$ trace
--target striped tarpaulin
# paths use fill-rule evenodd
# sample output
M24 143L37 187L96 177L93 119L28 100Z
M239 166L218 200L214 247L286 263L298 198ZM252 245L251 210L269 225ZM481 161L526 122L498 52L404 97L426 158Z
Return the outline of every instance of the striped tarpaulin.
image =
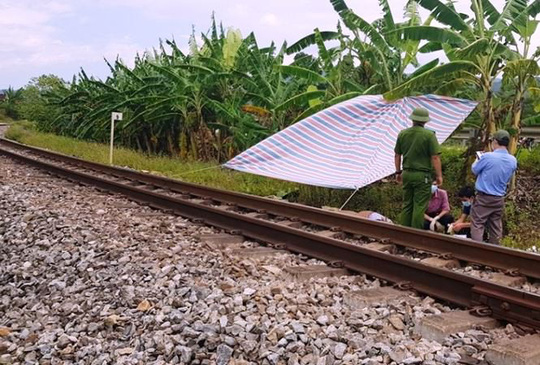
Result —
M380 94L357 97L328 108L309 117L268 138L235 157L224 165L225 167L254 174L312 185L334 188L345 188L356 189L370 184L395 172L393 150L399 132L412 125L409 116L414 108L423 107L429 110L431 119L425 127L435 131L439 143L444 142L459 125L476 107L477 103L467 100L431 95L409 97L394 101L386 101Z

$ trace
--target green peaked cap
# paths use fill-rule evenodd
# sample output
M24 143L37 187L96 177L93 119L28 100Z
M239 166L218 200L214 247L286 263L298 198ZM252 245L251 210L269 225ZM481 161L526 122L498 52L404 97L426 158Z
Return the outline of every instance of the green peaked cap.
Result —
M510 138L510 133L505 130L498 130L493 136L494 139L498 141L501 141L506 139L509 140Z
M411 120L415 122L421 123L425 123L429 121L430 119L428 110L424 108L415 108L410 116Z

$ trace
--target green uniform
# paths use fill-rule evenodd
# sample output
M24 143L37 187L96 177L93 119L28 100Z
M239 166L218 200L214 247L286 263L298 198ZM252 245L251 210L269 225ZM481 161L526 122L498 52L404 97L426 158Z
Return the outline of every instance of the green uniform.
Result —
M398 137L395 148L395 153L403 156L403 176L404 202L401 220L403 225L415 228L422 229L424 225L424 215L431 197L431 190L433 169L431 160L432 156L440 154L440 147L434 132L426 129L420 126L414 126L401 132Z

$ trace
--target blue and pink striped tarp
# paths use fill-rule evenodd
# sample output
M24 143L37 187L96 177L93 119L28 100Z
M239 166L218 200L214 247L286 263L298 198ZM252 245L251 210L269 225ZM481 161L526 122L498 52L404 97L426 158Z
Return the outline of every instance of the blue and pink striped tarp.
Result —
M394 146L399 132L412 125L409 116L414 108L423 107L429 110L431 119L425 127L435 131L439 143L444 142L451 134L475 108L477 103L472 101L433 95L408 97L395 101L387 101L380 95L368 95L357 97L328 108L309 117L268 138L235 157L224 165L228 168L269 177L323 187L357 189L372 183L394 173Z

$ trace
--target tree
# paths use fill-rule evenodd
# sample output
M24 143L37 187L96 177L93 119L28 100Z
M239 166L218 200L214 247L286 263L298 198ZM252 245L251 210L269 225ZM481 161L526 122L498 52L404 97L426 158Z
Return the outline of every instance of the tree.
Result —
M50 106L47 101L47 95L65 86L66 82L59 77L54 75L44 75L30 79L32 80L21 90L21 98L18 106L19 118L50 123L55 119L58 114L57 108Z
M494 97L493 88L494 81L503 73L505 66L519 59L519 54L508 45L516 45L517 41L509 29L518 29L518 24L525 24L526 33L532 35L532 23L523 23L524 18L537 15L540 0L536 0L529 7L526 0L507 0L503 11L499 13L489 0L471 0L471 8L474 14L473 19L457 12L451 3L445 4L437 0L418 0L419 4L432 12L432 16L446 27L416 26L401 28L394 32L403 40L428 41L419 52L431 52L435 50L444 50L449 60L446 64L440 65L421 75L416 75L386 94L386 98L396 98L412 93L421 88L433 90L435 93L452 94L465 85L471 85L477 89L483 121L483 128L482 140L485 147L490 136L497 129L493 101ZM473 143L471 151L477 148ZM517 65L508 69L515 69Z
M361 65L368 65L376 76L371 81L370 87L373 87L373 92L382 92L390 90L402 83L405 76L405 70L411 65L417 68L416 74L420 74L439 64L437 59L419 68L417 57L420 40L408 39L401 40L397 36L397 32L402 28L419 26L423 23L418 12L418 6L416 1L409 1L405 8L405 22L396 24L388 0L381 0L380 4L383 12L383 18L370 23L358 15L346 5L345 0L330 0L335 10L340 16L344 23L354 35L350 43L352 53ZM431 15L423 24L428 27L432 20ZM368 41L363 41L366 37Z
M154 153L178 154L184 158L211 160L228 158L238 151L245 149L272 133L287 126L292 118L290 109L275 108L297 93L298 83L292 81L276 70L283 62L286 47L277 50L273 44L267 48L259 48L253 33L244 39L238 30L230 29L226 31L213 20L209 33L201 34L202 44L197 44L195 34L190 38L190 54L183 53L174 40L161 41L158 49L136 56L134 68L127 67L120 59L108 64L111 74L106 80L100 80L87 76L83 69L72 82L56 90L47 98L50 104L59 110L59 116L53 121L44 121L39 124L42 129L73 136L102 142L108 139L108 123L111 111L122 111L125 119L117 124L116 143Z
M0 105L4 110L6 115L11 118L16 119L19 117L18 106L22 98L22 88L15 89L10 86L6 91L5 89L4 100L0 104Z
M540 74L540 68L537 63L540 59L540 48L528 59L532 38L536 31L539 23L534 19L540 11L540 0L536 0L526 7L527 2L516 2L508 13L507 18L507 24L501 25L500 32L504 34L506 38L510 40L515 52L519 55L518 59L507 63L503 71L504 73L503 81L508 84L512 85L514 89L514 96L511 111L511 123L510 127L511 139L509 149L512 154L516 154L519 137L521 133L523 110L525 96L528 88L532 88L536 86L536 81L535 77ZM518 36L521 42L516 42L516 36Z
M411 1L406 8L406 22L396 24L388 1L381 1L384 14L382 19L369 23L351 10L344 0L331 0L332 5L352 35L345 35L339 23L337 32L315 30L313 34L304 37L288 48L288 53L300 52L309 46L316 45L318 50L318 62L306 62L307 57L298 53L292 66L281 66L281 72L313 84L307 89L285 103L284 108L301 103L310 105L297 119L297 120L330 106L358 95L386 92L402 82L406 68L411 65L418 67L417 55L420 41L407 40L401 43L393 33L398 28L422 24L415 1ZM416 70L416 75L425 72L437 65L438 59ZM327 41L339 44L331 48L327 47ZM423 24L430 24L430 18Z

